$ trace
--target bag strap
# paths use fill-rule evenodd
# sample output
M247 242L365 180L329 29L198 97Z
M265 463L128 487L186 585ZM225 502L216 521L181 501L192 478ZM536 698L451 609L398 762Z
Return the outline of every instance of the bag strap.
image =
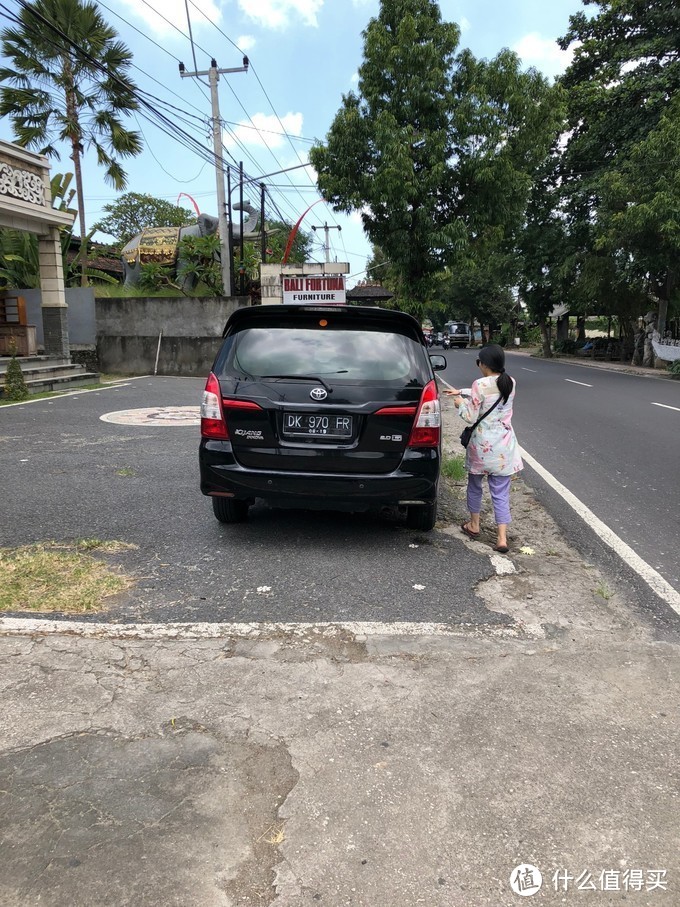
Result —
M493 405L480 416L471 428L471 432L473 432L483 419L488 415L498 406L502 399L502 396L499 394L498 398Z

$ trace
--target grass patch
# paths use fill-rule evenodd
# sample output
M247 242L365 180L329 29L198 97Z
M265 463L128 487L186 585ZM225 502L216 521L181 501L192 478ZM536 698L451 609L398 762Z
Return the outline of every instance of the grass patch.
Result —
M612 598L612 593L609 587L605 581L599 581L595 589L595 594L601 597L606 601Z
M443 475L457 482L461 482L465 480L466 476L465 463L465 455L457 455L452 457L444 457L441 469Z
M37 400L59 397L68 394L77 394L78 392L102 389L106 388L108 385L100 383L93 383L80 386L75 388L66 386L63 390L30 394L28 398L19 402L26 403ZM2 396L0 399L0 406L13 404L17 402Z
M95 539L83 539L69 545L52 542L24 546L12 549L0 549L0 611L19 611L83 613L100 610L108 597L118 594L132 585L132 579L115 571L106 564L92 557L89 552L114 554L136 546L120 542Z

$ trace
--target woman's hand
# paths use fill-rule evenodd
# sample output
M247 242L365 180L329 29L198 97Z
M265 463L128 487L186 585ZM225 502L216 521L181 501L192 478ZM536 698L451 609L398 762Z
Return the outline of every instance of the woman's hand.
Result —
M444 394L448 396L460 396L460 390L458 389L453 388L449 389L444 389Z

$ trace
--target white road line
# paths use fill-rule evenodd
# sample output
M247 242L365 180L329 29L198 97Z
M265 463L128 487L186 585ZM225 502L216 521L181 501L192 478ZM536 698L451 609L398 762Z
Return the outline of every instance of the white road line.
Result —
M650 586L649 587L680 616L680 593L676 590L653 568L648 564L573 494L522 448L522 456L526 463L530 466L545 480L600 538L607 545Z
M589 387L593 387L593 385L592 384L588 384L570 379L563 379L567 382L583 386Z
M125 383L103 385L99 387L68 392L55 392L53 397L41 397L4 405L0 410L14 406L22 406L34 403L52 403L61 398L68 397L112 389L116 389L128 386L127 382Z
M650 404L656 406L665 408L680 412L680 408L672 406L654 402Z
M468 638L473 635L499 639L544 638L545 634L540 629L527 635L526 630L481 626L471 631L446 624L430 622L396 622L392 623L348 621L310 623L306 622L216 623L118 624L25 618L0 618L0 635L51 633L95 638L170 639L205 639L231 637L258 638L286 635L316 638L334 637L346 631L358 637L391 636L442 636Z
M522 369L523 370L524 370L535 373L538 371L536 370L525 367L521 367Z

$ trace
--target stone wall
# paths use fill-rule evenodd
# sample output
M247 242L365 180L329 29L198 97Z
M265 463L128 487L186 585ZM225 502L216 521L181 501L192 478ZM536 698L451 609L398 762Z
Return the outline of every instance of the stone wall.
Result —
M241 297L223 298L142 298L99 298L95 300L97 335L96 339L99 370L105 373L130 375L153 374L158 354L157 374L206 377L220 345L223 330L230 313L249 304L249 299Z
M181 298L128 297L122 298L95 298L92 288L66 289L68 337L73 361L87 362L88 367L101 372L130 375L153 374L158 353L158 374L203 376L208 374L219 346L223 329L229 316L235 310L250 304L249 297ZM28 323L36 326L38 348L44 347L44 329L40 290L17 290L25 298ZM158 348L161 330L160 353Z

